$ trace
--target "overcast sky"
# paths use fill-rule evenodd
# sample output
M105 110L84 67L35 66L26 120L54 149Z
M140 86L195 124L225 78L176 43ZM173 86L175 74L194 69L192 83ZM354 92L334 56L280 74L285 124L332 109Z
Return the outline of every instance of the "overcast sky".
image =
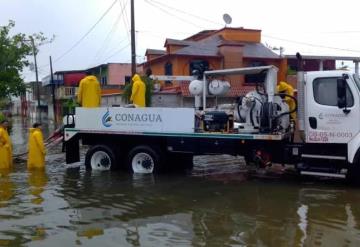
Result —
M135 0L135 12L137 61L143 62L146 48L162 49L166 38L183 39L204 29L218 29L224 27L223 14L227 12L232 18L232 22L229 26L262 30L262 42L272 47L284 47L286 54L294 54L297 50L303 54L321 55L360 56L360 2L356 0L331 1L319 0L303 0L299 1L285 0L224 0L220 1L200 0ZM84 69L104 63L113 62L130 62L130 0L0 0L0 25L6 25L10 19L15 21L16 26L14 31L29 34L42 31L48 37L55 35L55 40L50 44L43 44L39 49L38 60L40 79L49 73L49 56L52 56L54 71L80 69ZM27 70L23 73L25 80L35 80L35 73Z

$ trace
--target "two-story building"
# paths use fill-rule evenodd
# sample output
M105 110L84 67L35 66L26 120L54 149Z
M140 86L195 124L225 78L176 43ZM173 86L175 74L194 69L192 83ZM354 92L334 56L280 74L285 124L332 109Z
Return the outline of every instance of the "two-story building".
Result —
M50 74L42 80L45 91L45 98L48 108L48 115L50 119L54 119L54 99L55 101L55 108L57 119L60 119L66 111L66 103L71 99L75 99L78 90L79 82L85 77L87 72L90 72L97 77L101 85L102 92L102 105L113 105L120 104L121 99L120 94L126 83L130 81L131 75L131 64L125 63L110 63L106 64L102 64L85 70L78 70L56 71L53 75L53 83L52 83ZM52 97L52 89L55 93L55 98Z
M182 40L166 39L164 46L166 50L160 50L148 49L146 52L147 61L142 65L144 70L151 68L154 75L191 75L194 70L200 67L210 70L257 66L274 65L279 68L278 78L285 81L287 68L286 59L280 56L261 43L261 30L225 27L218 30L205 30ZM249 76L231 76L227 78L231 85L231 91L224 97L222 97L225 102L232 102L240 92L245 92L253 88L255 82L261 82L261 76L247 75ZM189 82L183 82L179 83L172 81L162 82L162 87L165 91L170 86L178 86L180 90L175 90L173 93L180 92L181 96L181 105L188 105L187 101L192 101L188 88Z
M147 49L146 54L147 61L141 65L144 71L148 68L152 69L154 75L191 75L194 69L201 67L210 70L258 66L273 65L279 68L278 75L278 80L285 80L296 86L296 59L295 55L288 56L276 53L271 49L261 43L261 30L252 29L224 27L218 30L205 30L191 36L183 40L165 39L164 50ZM178 83L174 81L168 81L166 82L161 82L163 91L167 95L154 95L155 106L158 98L162 100L158 102L165 105L190 105L194 103L188 89L189 82L184 82ZM230 76L225 79L231 83L231 88L227 95L223 97L218 97L218 102L230 103L234 101L236 97L247 92L253 88L256 82L261 82L265 79L260 75L248 75L244 76ZM355 70L358 71L358 66L359 58L355 57L325 56L303 56L306 71L315 70L329 70L336 69L336 61L340 60L353 61L355 64ZM169 94L178 95L170 97Z

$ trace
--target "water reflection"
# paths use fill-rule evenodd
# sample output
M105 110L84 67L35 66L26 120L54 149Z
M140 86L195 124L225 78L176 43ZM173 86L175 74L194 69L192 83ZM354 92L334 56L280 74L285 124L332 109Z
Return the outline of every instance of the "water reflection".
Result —
M28 118L13 117L12 120L12 130L10 134L10 135L12 142L14 148L13 151L14 154L18 154L26 152L27 148L27 144L29 128L32 126L34 119L32 120ZM49 134L53 132L54 128L54 127L48 124L47 120L43 119L43 129L42 129L44 136L45 140L49 135Z
M10 173L11 171L7 169L3 169L1 170L0 171L0 207L4 207L8 206L8 204L9 200L13 197L15 188L15 184L13 182L10 177Z
M300 201L307 205L308 209L307 211L305 224L303 224L306 238L302 246L358 246L360 242L359 222L360 212L356 205L360 202L359 197L355 192L356 190L349 189L345 190L333 189L326 189L311 188L309 189L300 189Z
M41 205L44 200L42 196L40 195L43 193L48 181L48 177L45 170L43 169L31 169L33 170L29 170L28 180L30 193L33 197L30 201L34 204Z
M47 171L27 171L24 165L16 164L12 173L6 172L0 176L0 246L179 246L360 246L360 197L359 188L353 188L340 184L325 183L321 181L310 182L257 179L250 181L243 177L237 161L226 156L211 157L211 162L205 157L198 158L193 172L189 174L145 176L128 174L117 172L86 172L83 168L65 169L62 163L64 159L62 154L53 152L48 156ZM20 131L12 136L14 141L20 143L21 138L27 139L27 127L20 122L15 122L14 128ZM26 147L25 143L16 145L18 149Z
M350 188L334 189L325 185L304 185L255 181L226 183L199 178L179 176L159 176L151 177L109 173L91 173L71 170L65 174L63 187L64 199L69 202L70 207L77 211L71 222L76 228L79 236L86 236L85 232L95 233L97 238L105 239L113 234L114 230L125 238L127 246L165 246L169 245L184 246L236 246L240 245L259 246L334 246L344 245L355 246L360 245L359 210L354 210L360 201L360 195Z

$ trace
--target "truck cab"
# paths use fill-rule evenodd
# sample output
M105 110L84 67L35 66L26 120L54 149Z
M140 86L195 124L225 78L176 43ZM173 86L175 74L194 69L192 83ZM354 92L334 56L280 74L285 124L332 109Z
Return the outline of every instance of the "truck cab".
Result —
M341 144L346 144L348 150L347 155L340 158L347 160L352 163L360 143L360 87L359 80L356 75L346 71L318 71L316 72L309 72L305 74L305 133L306 143Z

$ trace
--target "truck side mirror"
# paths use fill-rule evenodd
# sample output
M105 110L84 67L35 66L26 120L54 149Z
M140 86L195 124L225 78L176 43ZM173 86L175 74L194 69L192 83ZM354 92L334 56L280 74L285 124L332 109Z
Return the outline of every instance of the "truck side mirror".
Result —
M337 104L339 108L345 108L347 104L346 99L346 79L342 78L338 78L340 79L337 79Z

